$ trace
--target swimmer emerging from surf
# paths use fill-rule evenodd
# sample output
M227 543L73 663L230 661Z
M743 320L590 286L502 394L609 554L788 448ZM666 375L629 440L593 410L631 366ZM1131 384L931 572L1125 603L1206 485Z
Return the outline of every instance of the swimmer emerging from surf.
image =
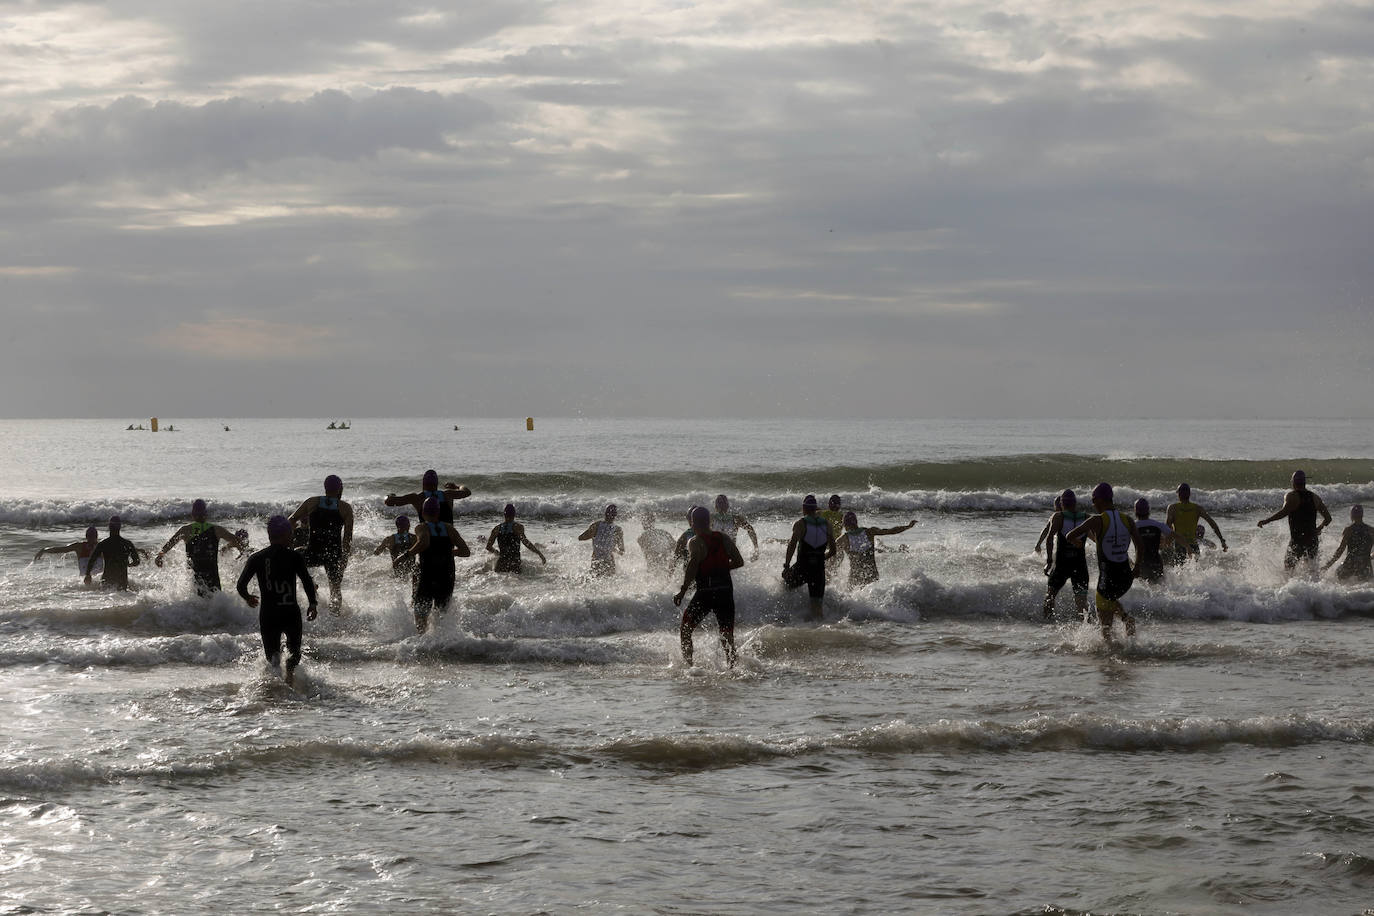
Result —
M526 547L541 559L541 564L547 565L546 558L536 545L528 540L523 525L514 521L516 514L516 506L508 503L503 510L504 521L493 528L486 544L486 551L497 554L494 571L520 573L522 565L521 558L521 546Z
M1139 538L1139 550L1137 556L1136 568L1140 578L1153 583L1163 581L1165 566L1164 556L1174 539L1174 532L1168 525L1150 518L1150 507L1147 498L1141 497L1136 500L1134 505L1135 525Z
M99 541L97 527L91 526L85 530L85 540L71 543L64 546L55 546L42 548L35 554L34 563L46 554L57 554L76 553L78 576L86 576L91 555ZM91 571L99 574L103 568L103 560L100 567Z
M1374 529L1363 521L1364 511L1362 505L1354 505L1350 511L1351 524L1344 529L1339 545L1329 562L1323 567L1323 571L1327 570L1339 560L1344 552L1346 561L1337 569L1336 576L1339 581L1362 581L1367 582L1374 578L1374 566L1370 557L1374 550Z
M1138 560L1141 549L1140 541L1134 522L1115 508L1113 488L1103 481L1092 490L1092 505L1099 514L1090 517L1068 534L1067 540L1077 546L1083 546L1086 538L1090 537L1097 543L1098 575L1095 600L1101 631L1108 644L1112 642L1111 632L1115 614L1120 615L1128 638L1135 635L1135 620L1126 613L1119 600L1131 587L1135 574L1129 559L1128 550L1133 547Z
M1054 620L1057 595L1066 583L1071 583L1074 602L1081 620L1089 619L1088 596L1090 579L1086 561L1086 550L1080 545L1075 545L1068 540L1069 534L1088 518L1087 513L1079 510L1074 490L1066 490L1055 500L1057 508L1046 526L1052 533L1046 544L1046 561L1044 569L1048 579L1047 589L1042 608L1043 620Z
M420 492L401 495L389 494L383 502L388 507L408 506L421 513L426 500L433 498L437 500L439 507L439 521L447 525L453 524L453 502L471 496L471 490L466 486L448 482L440 489L438 474L434 469L428 469L422 476Z
M374 550L373 555L378 555L385 551L389 552L392 566L392 573L395 578L405 578L413 576L416 570L416 558L408 551L415 541L416 535L410 531L410 517L403 515L396 518L395 523L396 531L382 540Z
M859 527L856 513L849 511L843 515L844 532L836 544L849 559L849 583L851 587L870 584L877 581L879 576L876 560L876 537L903 533L917 524L915 519L906 524L889 528Z
M295 670L302 657L303 623L296 593L297 580L305 590L308 603L305 619L313 621L317 616L317 594L315 585L301 555L291 548L293 525L285 516L277 515L268 520L267 527L269 546L251 555L237 581L237 592L251 608L258 608L262 643L268 664L275 668L280 665L282 640L285 636L287 655L283 680L293 686ZM261 598L248 592L248 584L255 578Z
M471 550L461 536L451 525L440 521L440 504L436 498L430 497L422 506L422 524L417 527L417 539L409 551L418 558L418 569L412 589L412 608L417 632L424 633L447 608L455 588L456 574L455 557L468 558Z
M643 530L637 541L645 560L646 568L653 572L670 574L675 564L674 552L675 542L671 534L664 530L656 527L656 516L652 510L645 510L643 514Z
M730 504L727 495L721 494L716 497L714 502L715 510L711 518L711 530L723 533L734 542L740 530L744 531L751 540L753 546L750 562L756 561L759 555L757 534L749 521L744 515L730 511Z
M1174 532L1174 542L1170 557L1175 565L1183 565L1188 559L1198 557L1200 553L1200 535L1194 533L1202 529L1201 521L1206 521L1212 528L1225 552L1228 548L1216 522L1206 510L1192 501L1190 484L1180 483L1176 491L1179 501L1170 504L1166 512L1165 524Z
M127 590L129 586L128 577L128 568L140 564L140 551L129 541L121 536L122 523L119 516L111 516L108 525L108 537L98 543L90 555L89 562L84 578L85 585L91 584L93 572L103 559L102 585L120 590Z
M196 498L191 507L192 522L178 529L153 558L155 565L161 568L165 554L180 541L184 541L185 545L187 566L191 571L196 594L205 598L221 589L218 561L220 539L240 549L246 546L246 542L241 542L237 534L207 521L208 512L205 500Z
M1284 561L1285 571L1291 576L1300 563L1309 568L1314 568L1318 558L1320 532L1331 523L1331 516L1321 498L1307 489L1305 471L1297 470L1292 474L1290 491L1286 494L1282 508L1271 516L1258 522L1258 527L1262 528L1267 524L1284 518L1288 519L1290 540ZM1315 522L1319 513L1324 519L1320 526Z
M685 664L693 666L693 631L709 613L716 616L722 646L728 667L733 668L737 655L734 639L735 606L730 571L743 567L744 561L734 541L723 533L711 530L711 513L703 506L693 510L692 522L693 536L688 544L688 558L681 587L673 599L675 606L680 606L687 591L695 585L696 592L682 616L679 632L681 648Z
M624 554L623 529L614 523L618 512L616 505L612 504L606 507L603 520L592 523L577 539L581 541L592 540L592 555L590 571L593 576L602 577L613 575L616 571L615 553Z
M354 515L351 505L342 499L343 483L337 475L330 474L324 480L325 495L306 499L288 520L294 525L303 525L309 530L303 559L308 567L323 567L329 584L331 613L339 615L342 604L342 580L351 550L354 522Z
M802 504L803 516L794 523L787 547L782 575L784 583L790 590L806 584L808 588L809 611L805 619L809 621L823 620L823 601L826 584L826 562L836 556L836 544L829 525L818 513L818 504L815 496L808 494ZM795 553L799 560L793 567L792 560Z

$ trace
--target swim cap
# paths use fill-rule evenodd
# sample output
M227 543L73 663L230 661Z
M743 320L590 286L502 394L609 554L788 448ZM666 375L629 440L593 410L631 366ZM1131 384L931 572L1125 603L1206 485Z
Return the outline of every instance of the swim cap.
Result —
M191 513L193 517L198 516L204 516L207 512L207 507L206 502L202 499L197 499L193 501L191 508Z
M818 504L816 498L813 494L809 494L803 499L802 506L803 510L810 509L816 509Z
M326 477L324 481L324 489L326 494L329 495L336 493L341 493L343 488L343 484L341 480L337 475L331 474Z
M1351 507L1350 514L1352 518L1362 518L1364 511L1362 505L1355 505Z
M409 530L410 526L410 520L408 516L403 515L396 518L395 523L398 530L403 532Z
M1093 501L1100 501L1108 503L1113 502L1114 494L1111 485L1105 482L1102 482L1095 486L1092 492L1091 497Z
M726 495L722 494L715 497L715 506L719 511L723 512L727 510L729 505L729 501Z
M617 515L618 510L615 504L609 504L605 510L605 517L608 521Z
M424 472L422 479L422 489L431 490L437 489L438 485L438 476L435 470L431 469Z
M1071 510L1076 506L1076 494L1070 489L1066 489L1060 496L1060 500L1062 504L1063 508Z
M1134 514L1139 519L1145 519L1149 517L1150 507L1147 499L1143 497L1136 499L1134 506Z
M1300 483L1305 484L1306 480L1306 473L1302 470L1295 470L1291 479L1293 484L1296 485Z
M513 504L509 503L504 506L503 512L504 516L512 518L516 515L516 508Z
M838 509L842 503L841 497L837 494L836 494L829 497L828 504L829 509Z
M119 530L121 528L122 524L120 516L116 515L109 518L108 527L111 532Z
M422 516L428 516L433 515L437 517L439 513L439 501L434 497L428 497L422 505Z
M843 524L847 527L857 527L857 516L852 510L845 513L843 520Z
M705 507L696 507L692 512L690 521L693 527L704 526L709 526L710 522L710 511Z
M289 520L283 515L276 515L269 518L266 528L269 539L275 540L290 536L292 532L292 526Z
M1190 497L1191 491L1189 484L1185 482L1180 484L1177 489L1177 493L1180 498L1187 501Z
M87 540L98 539L98 531L96 527L90 525L85 532L85 536Z

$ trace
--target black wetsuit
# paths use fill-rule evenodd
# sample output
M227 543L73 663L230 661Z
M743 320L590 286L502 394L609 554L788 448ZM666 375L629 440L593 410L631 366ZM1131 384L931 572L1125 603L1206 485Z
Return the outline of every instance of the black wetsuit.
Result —
M1287 516L1290 534L1290 542L1285 559L1285 568L1292 569L1301 560L1315 560L1318 554L1319 536L1315 495L1306 490L1297 491L1298 499L1298 507Z
M721 643L725 649L728 664L734 665L733 635L735 616L732 581L729 564L730 560L724 543L727 536L719 532L710 532L705 536L706 554L699 564L695 581L695 594L683 614L680 626L680 641L684 658L690 664L693 654L692 633L708 613L714 613L719 626Z
M342 544L343 516L339 508L339 498L325 496L319 498L319 502L307 517L309 532L305 559L308 566L323 566L329 582L336 586L341 583L346 559L343 554Z
M443 489L436 490L425 490L420 492L420 500L421 506L417 507L417 511L423 511L423 503L430 498L435 498L438 504L439 522L452 526L453 520L453 500Z
M222 589L218 566L219 537L214 525L206 522L192 523L193 532L186 537L185 544L188 566L192 573L195 589L198 595L207 596Z
M879 574L876 562L875 543L871 534L865 529L855 529L846 533L846 551L849 561L849 584L856 586L870 584L879 580ZM853 549L856 544L861 545L859 549Z
M1066 582L1071 582L1074 594L1086 594L1089 589L1090 579L1086 559L1086 548L1069 543L1066 534L1088 517L1086 514L1065 512L1061 513L1061 523L1059 529L1053 532L1054 542L1054 560L1048 575L1048 584L1050 592L1056 595Z
M1161 549L1164 532L1164 528L1148 519L1137 521L1136 526L1140 547L1137 563L1137 571L1140 578L1149 582L1158 582L1164 579L1165 564Z
M1345 539L1346 547L1346 556L1336 571L1336 575L1339 580L1368 580L1374 577L1374 569L1371 564L1371 549L1374 549L1374 529L1367 524L1359 523L1348 526Z
M412 604L418 630L424 630L431 613L439 614L447 607L455 587L456 569L450 527L442 522L425 522L429 532L429 541L425 550L419 553L419 566L412 593Z
M826 550L828 539L819 546L809 543L805 535L798 542L797 562L784 577L784 583L790 588L796 588L805 583L808 588L808 595L812 598L823 598L826 585ZM806 526L805 533L829 531L829 524L823 517L814 516L804 516L802 520Z
M496 530L496 544L499 554L495 564L495 571L520 573L522 567L521 558L521 537L515 532L515 522L503 522Z
M128 589L128 567L139 565L140 558L136 547L128 540L117 534L113 534L98 543L91 553L88 562L88 570L93 569L97 560L104 558L104 568L101 578L103 583L121 589Z
M391 543L388 548L390 556L393 561L393 575L397 578L404 578L415 575L417 567L415 555L406 553L414 543L416 535L408 531L404 533L398 531L393 537ZM402 558L397 562L398 557Z
M248 599L248 583L256 577L260 594L259 617L262 641L266 657L270 662L280 654L282 637L285 636L288 655L286 665L289 671L297 665L301 656L303 622L296 596L296 582L298 578L306 592L309 604L317 604L316 588L301 555L287 546L272 545L249 556L237 582L237 594Z

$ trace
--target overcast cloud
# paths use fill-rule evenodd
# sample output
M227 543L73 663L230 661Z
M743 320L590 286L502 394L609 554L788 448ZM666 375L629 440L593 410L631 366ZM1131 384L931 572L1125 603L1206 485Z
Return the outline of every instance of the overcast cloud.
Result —
M390 1L0 3L0 416L722 415L887 416L1374 416L1374 8L1303 2L1164 2L1126 9L1113 2L534 2L438 5Z

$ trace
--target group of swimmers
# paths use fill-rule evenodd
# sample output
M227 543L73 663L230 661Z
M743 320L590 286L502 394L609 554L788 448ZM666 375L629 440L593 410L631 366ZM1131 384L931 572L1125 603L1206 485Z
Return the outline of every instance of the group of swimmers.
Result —
M1198 556L1205 529L1200 520L1211 526L1224 552L1229 548L1217 524L1207 511L1192 501L1190 484L1182 483L1177 489L1178 501L1168 506L1165 523L1151 519L1149 501L1142 497L1134 503L1134 519L1115 508L1113 488L1105 482L1095 486L1090 497L1096 516L1078 509L1076 493L1066 489L1055 501L1056 510L1043 530L1036 551L1045 543L1048 584L1043 607L1044 619L1054 619L1056 597L1065 583L1071 583L1079 615L1087 619L1088 574L1085 543L1088 537L1096 542L1098 577L1095 598L1098 621L1105 639L1110 640L1114 616L1121 616L1127 636L1134 634L1135 623L1118 601L1138 578L1157 583L1165 577L1166 564L1181 565ZM1316 569L1321 531L1332 523L1331 516L1321 497L1307 489L1305 471L1295 471L1281 509L1257 523L1259 527L1287 518L1290 538L1283 565L1291 576L1301 566ZM1345 559L1335 575L1342 581L1368 581L1374 578L1374 529L1363 522L1363 507L1357 504L1350 509L1351 524L1344 529L1338 549L1321 570L1326 571L1344 555ZM1135 564L1130 563L1128 550L1134 548Z

